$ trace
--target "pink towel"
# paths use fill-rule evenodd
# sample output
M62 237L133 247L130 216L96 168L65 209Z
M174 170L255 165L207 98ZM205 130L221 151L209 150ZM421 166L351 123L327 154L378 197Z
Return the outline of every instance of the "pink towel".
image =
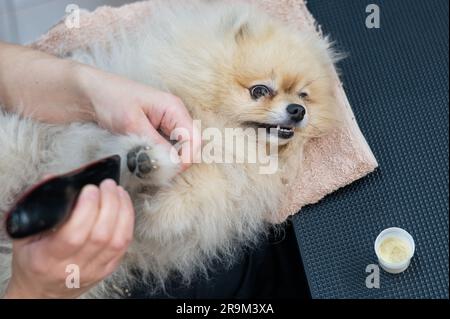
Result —
M342 126L327 136L311 140L306 146L304 157L299 159L299 163L303 160L302 169L296 172L297 177L294 184L289 185L284 207L281 207L276 222L282 222L290 215L297 213L304 205L316 203L326 195L361 178L374 170L378 165L374 156L359 128L341 84L336 74L336 89L337 101L344 114L344 122ZM152 0L125 5L119 8L101 7L93 12L82 11L79 28L68 29L63 20L30 46L43 51L62 57L75 49L83 48L94 42L104 42L120 28L124 27L132 30L140 25L143 20L151 16L156 0ZM260 7L273 16L300 29L309 29L321 33L316 27L315 21L307 9L304 0L244 0Z

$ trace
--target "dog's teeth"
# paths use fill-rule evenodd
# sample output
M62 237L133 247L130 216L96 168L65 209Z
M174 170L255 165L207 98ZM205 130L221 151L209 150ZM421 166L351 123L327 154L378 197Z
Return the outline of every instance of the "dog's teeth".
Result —
M284 133L289 133L293 131L293 129L289 128L281 128L278 130Z
M277 130L280 130L281 128L279 124L277 127Z

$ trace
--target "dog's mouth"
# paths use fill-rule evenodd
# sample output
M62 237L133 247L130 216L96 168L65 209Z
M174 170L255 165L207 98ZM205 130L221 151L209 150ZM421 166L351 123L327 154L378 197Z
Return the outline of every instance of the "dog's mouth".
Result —
M249 126L257 128L263 128L265 129L267 134L270 135L274 135L281 139L290 139L294 136L295 132L295 128L292 126L288 126L277 124L271 124L255 122L247 122L246 125Z

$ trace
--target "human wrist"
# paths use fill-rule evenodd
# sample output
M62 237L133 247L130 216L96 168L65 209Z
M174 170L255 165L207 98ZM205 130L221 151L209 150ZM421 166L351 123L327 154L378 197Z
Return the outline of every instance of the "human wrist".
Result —
M4 299L31 299L46 298L43 296L39 296L39 294L31 294L29 290L20 287L15 283L11 281L8 286L6 290L4 295Z
M20 272L12 276L9 282L5 292L4 298L7 299L49 299L54 298L48 294L43 290L39 288L42 285L29 284L31 279L21 280L29 277Z
M76 298L79 296L71 294L67 296L63 294L46 292L45 290L39 289L35 289L38 287L28 287L19 283L13 282L11 281L7 288L3 297L5 299L53 299L72 298Z

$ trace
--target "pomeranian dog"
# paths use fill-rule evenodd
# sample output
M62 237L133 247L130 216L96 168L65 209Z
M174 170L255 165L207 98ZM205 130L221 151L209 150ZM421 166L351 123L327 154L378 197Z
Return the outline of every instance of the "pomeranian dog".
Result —
M293 171L297 171L304 144L310 139L327 133L336 119L333 85L335 56L328 41L313 33L297 30L274 20L252 6L241 4L226 5L219 2L192 1L187 3L163 4L137 34L123 33L106 48L94 47L71 55L74 59L175 94L183 100L194 119L201 120L202 127L213 127L222 132L227 128L262 128L270 141L277 140L277 170L272 174L261 174L258 163L198 163L178 176L178 165L171 160L167 152L145 137L113 135L93 124L76 123L64 126L48 125L10 114L0 114L0 212L6 212L20 193L49 173L63 173L95 160L119 153L123 159L121 180L132 196L136 210L136 223L134 240L118 270L88 293L86 297L126 297L125 291L133 286L133 280L146 281L155 289L162 288L168 277L175 276L187 282L196 274L205 272L214 260L228 265L242 248L256 243L266 232L274 215L280 208ZM11 266L11 243L1 235L2 239L0 253L0 291L4 290L10 277ZM229 152L228 145L221 145L223 153ZM127 157L134 159L137 163L127 163Z

